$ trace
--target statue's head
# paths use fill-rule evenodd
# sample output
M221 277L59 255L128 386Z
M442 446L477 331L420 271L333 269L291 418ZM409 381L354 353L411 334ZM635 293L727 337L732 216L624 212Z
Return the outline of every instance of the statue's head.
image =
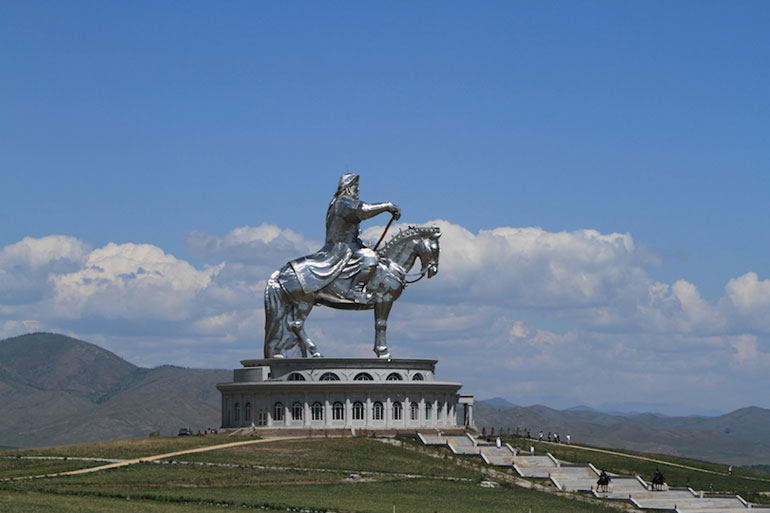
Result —
M347 190L353 191L353 188L357 190L359 178L359 175L349 173L345 174L340 178L337 190L334 196L338 196L342 194Z

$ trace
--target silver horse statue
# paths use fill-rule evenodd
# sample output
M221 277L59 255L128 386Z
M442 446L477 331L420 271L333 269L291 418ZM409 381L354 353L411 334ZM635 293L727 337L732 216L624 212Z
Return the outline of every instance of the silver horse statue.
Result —
M374 310L375 324L374 353L380 358L390 358L386 338L387 321L393 302L399 298L406 285L427 276L431 279L438 271L440 229L436 227L409 227L391 238L383 248L374 252L377 260L373 270L366 278L361 294L351 294L351 279L355 283L355 275L346 278L344 273L340 273L320 289L309 292L303 286L294 265L290 262L270 276L265 289L265 337L264 358L279 358L299 356L322 357L317 347L304 330L304 322L315 304L319 304L339 309L364 310ZM408 281L408 274L419 257L421 264L420 276L412 281Z

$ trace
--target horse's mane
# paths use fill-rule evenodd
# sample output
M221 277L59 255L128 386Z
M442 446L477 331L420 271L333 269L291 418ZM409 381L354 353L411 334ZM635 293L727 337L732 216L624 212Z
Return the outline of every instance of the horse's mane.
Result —
M406 230L402 230L391 238L378 252L380 255L387 256L391 250L405 241L411 239L424 236L429 236L434 234L440 232L439 228L434 226L428 227L409 226Z

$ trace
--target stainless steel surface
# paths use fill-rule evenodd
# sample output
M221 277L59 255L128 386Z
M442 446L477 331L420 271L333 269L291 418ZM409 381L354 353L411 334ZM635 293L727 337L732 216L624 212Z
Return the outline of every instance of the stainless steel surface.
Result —
M291 261L271 275L265 290L265 329L264 358L322 356L316 346L304 331L304 322L315 304L321 304L335 308L360 310L373 309L375 314L375 334L374 351L378 357L389 358L386 339L387 320L392 304L400 295L406 284L406 275L419 257L421 264L421 276L432 277L438 270L439 244L440 230L435 227L411 227L394 236L383 248L375 252L360 239L360 222L383 213L390 213L396 221L402 213L399 207L389 202L370 204L359 200L359 176L345 173L341 178L326 213L326 236L324 246L317 252Z

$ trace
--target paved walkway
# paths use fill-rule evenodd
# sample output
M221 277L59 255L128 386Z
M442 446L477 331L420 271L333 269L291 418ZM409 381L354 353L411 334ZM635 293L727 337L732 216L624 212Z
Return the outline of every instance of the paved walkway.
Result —
M717 475L724 476L730 475L726 472L719 472L675 463L664 460L635 455L609 450L590 447L585 447L578 445L570 445L570 449L576 449L585 451L616 455L639 460L691 470ZM741 476L742 479L746 479L770 483L770 479L766 479L748 476ZM563 447L566 444L538 440L538 443Z
M466 454L479 456L490 466L513 468L521 477L550 480L558 490L570 492L588 492L599 498L619 500L631 503L638 508L675 511L679 513L731 513L744 512L750 509L763 509L770 512L770 506L750 504L738 495L723 495L700 492L687 488L668 488L658 491L652 491L649 483L637 476L622 476L610 474L612 478L610 490L598 493L596 486L600 471L590 464L573 464L557 460L549 453L532 455L528 453L517 455L506 443L501 449L490 443L476 440L473 445L468 443L467 435L438 435L428 437L419 436L425 445L446 445L456 454ZM615 455L712 474L724 475L717 472L642 456L631 455L614 451L576 446L570 448ZM462 445L463 451L455 450L455 445ZM761 481L770 481L759 478L754 479Z

